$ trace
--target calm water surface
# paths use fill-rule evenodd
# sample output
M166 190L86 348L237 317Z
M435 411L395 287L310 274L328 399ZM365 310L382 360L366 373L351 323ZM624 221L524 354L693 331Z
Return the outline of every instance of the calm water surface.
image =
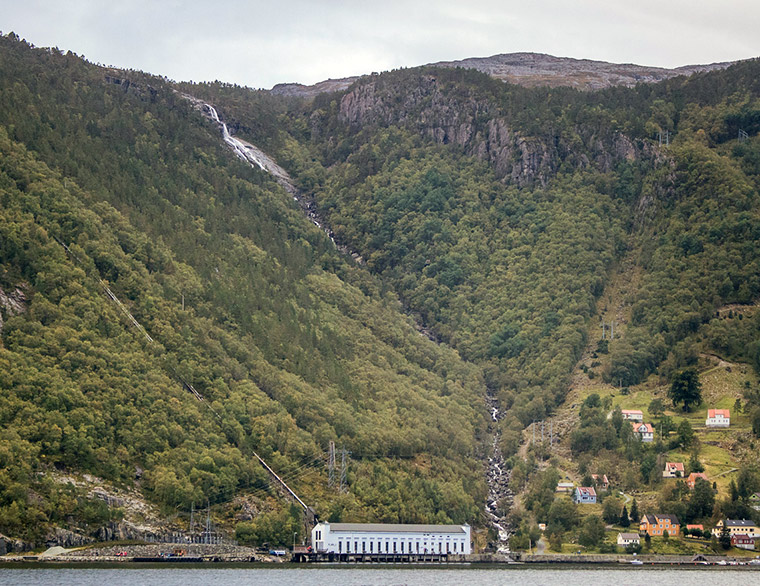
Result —
M244 568L194 569L172 568L148 569L131 567L115 569L57 568L38 568L0 569L0 584L26 585L99 586L125 585L212 586L262 585L271 586L309 586L330 585L367 586L458 586L464 584L474 584L486 586L516 585L525 586L642 586L681 586L695 584L730 586L760 585L760 571L749 569L709 568L679 569L661 568L605 568L583 569L542 568L436 569L363 568L257 569Z

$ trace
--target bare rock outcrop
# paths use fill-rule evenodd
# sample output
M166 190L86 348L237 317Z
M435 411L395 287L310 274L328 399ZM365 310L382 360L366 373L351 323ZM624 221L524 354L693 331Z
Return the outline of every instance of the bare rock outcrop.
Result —
M0 334L2 334L4 323L4 318L25 313L28 303L28 299L24 286L18 286L6 292L0 286Z
M596 134L596 129L579 127L569 136L562 134L554 135L550 129L540 137L530 136L514 127L508 118L486 99L461 91L454 95L441 88L434 74L426 73L418 76L413 83L395 83L382 79L371 79L357 85L341 98L339 115L341 122L354 127L401 125L430 138L438 144L449 144L460 148L467 154L489 162L501 180L521 186L532 184L545 185L564 162L581 169L592 167L604 172L609 170L618 162L635 160L647 153L645 147L621 133Z

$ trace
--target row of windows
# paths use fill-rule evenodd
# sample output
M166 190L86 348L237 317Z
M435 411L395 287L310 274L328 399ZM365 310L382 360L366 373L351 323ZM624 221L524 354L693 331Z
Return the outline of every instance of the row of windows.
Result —
M464 553L464 543L454 542L431 544L408 541L392 542L386 541L346 541L344 545L343 539L339 539L338 544L338 553L413 553L417 554L438 553Z

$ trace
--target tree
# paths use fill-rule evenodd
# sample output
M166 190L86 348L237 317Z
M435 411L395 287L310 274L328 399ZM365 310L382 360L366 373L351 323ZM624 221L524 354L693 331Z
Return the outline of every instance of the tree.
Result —
M634 497L632 504L630 515L631 518L634 523L637 524L640 522L641 518L636 499Z
M554 533L550 534L549 538L550 548L553 551L558 552L562 552L562 535L559 531Z
M619 525L624 528L631 526L631 521L629 517L627 508L624 503L620 516L619 521Z
M740 398L737 398L734 404L733 408L734 412L738 414L742 412L742 403Z
M668 395L674 406L678 406L679 403L683 405L683 411L690 411L692 406L698 405L701 401L701 385L697 371L693 368L689 368L681 371L674 376Z
M715 501L715 495L710 483L702 478L697 478L694 489L690 497L688 510L691 517L696 518L709 517L712 515Z
M677 430L677 434L678 442L681 447L686 448L690 446L693 441L694 437L694 432L692 427L690 423L687 419L683 419L678 426Z
M658 417L664 413L664 406L662 400L659 398L654 398L650 403L648 407L649 414L654 417Z
M581 545L588 547L593 547L598 545L604 537L605 529L604 523L600 517L596 515L589 515L584 521L579 532L578 541Z
M577 505L567 498L558 498L553 501L549 509L547 520L547 531L554 533L571 530L577 525L578 518Z
M721 546L725 551L731 548L731 536L730 531L724 519L724 523L720 533L719 542Z
M607 524L615 524L620 518L620 510L621 512L620 501L616 498L608 498L604 500L602 517Z
M696 473L704 472L704 466L699 459L699 455L697 450L694 450L691 455L689 462L689 468L691 472Z

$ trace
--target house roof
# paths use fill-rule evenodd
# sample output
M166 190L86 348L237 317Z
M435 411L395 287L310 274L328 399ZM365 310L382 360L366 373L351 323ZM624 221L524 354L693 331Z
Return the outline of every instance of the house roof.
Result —
M671 524L679 524L680 526L680 521L676 515L664 514L647 514L642 517L642 522L646 521L651 524L657 523L661 520L669 520Z
M361 532L384 533L435 533L464 534L465 531L462 525L439 525L417 524L393 524L371 523L324 523L329 526L330 532Z
M635 414L642 415L643 417L643 412L640 410L630 410L622 409L621 412L623 414Z
M640 537L638 533L619 533L619 537L623 539L631 540L634 539L640 539Z
M577 487L577 491L582 495L591 496L596 496L596 493L594 487Z
M756 525L753 520L748 520L744 519L740 520L733 520L729 519L724 522L727 527L755 527Z
M708 409L708 418L714 418L720 416L730 419L730 409Z
M687 482L696 482L696 478L701 478L707 481L708 479L707 475L705 473L701 472L697 473L693 472L687 477Z
M688 529L698 529L704 531L704 528L702 524L687 524L686 527Z
M654 433L654 429L651 424L647 423L636 422L632 421L631 424L635 432L642 433L648 432L649 433Z
M684 471L684 464L681 462L666 462L666 466L665 464L666 469L673 469L679 471Z

